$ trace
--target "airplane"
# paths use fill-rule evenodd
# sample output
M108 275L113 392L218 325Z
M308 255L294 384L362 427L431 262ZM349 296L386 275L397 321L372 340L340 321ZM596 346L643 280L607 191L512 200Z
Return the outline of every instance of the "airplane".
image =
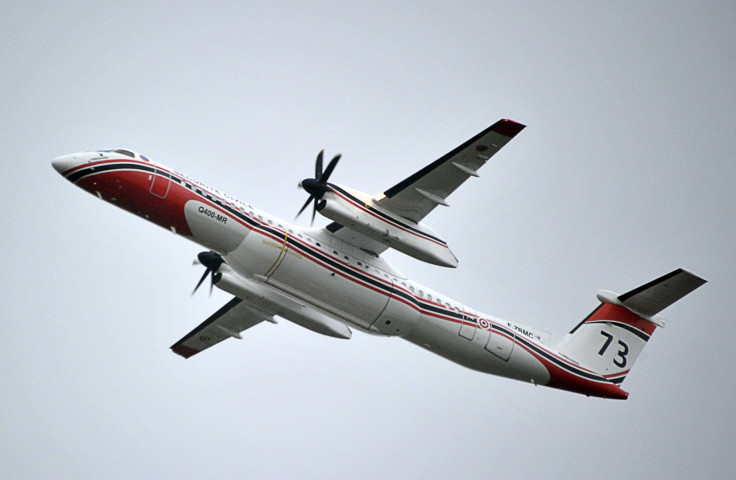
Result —
M70 154L53 159L52 166L70 182L93 195L207 248L196 257L205 270L194 291L210 277L210 293L214 285L234 298L169 348L175 353L187 359L229 338L241 339L244 331L263 322L277 323L277 316L320 334L349 340L353 330L402 339L476 371L591 396L612 399L629 398L621 385L656 328L665 325L659 312L707 282L681 267L622 295L604 290L597 293L598 306L564 336L485 314L402 275L380 255L390 248L430 264L452 268L459 264L445 240L422 221L438 206L448 206L446 198L470 177L478 177L478 170L526 126L508 119L502 119L376 197L329 181L341 155L336 155L323 170L323 151L316 157L314 177L299 182L309 196L296 217L312 205L312 223L317 212L331 221L326 227L302 227L278 218L132 150L119 148Z

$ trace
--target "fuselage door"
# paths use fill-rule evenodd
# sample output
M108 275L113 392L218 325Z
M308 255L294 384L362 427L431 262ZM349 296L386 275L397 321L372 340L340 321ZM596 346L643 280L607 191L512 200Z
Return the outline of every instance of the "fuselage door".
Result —
M152 176L151 182L150 193L158 197L162 198L166 198L170 187L171 178L169 172L165 170L157 168L154 168L154 173L150 176Z
M488 342L487 343L485 349L489 352L505 361L508 361L514 346L514 340L515 336L513 332L508 332L499 328L495 325L492 325Z
M464 311L463 312L464 308L460 310L461 316L461 323L459 331L459 335L464 338L468 340L473 340L476 330L477 325L475 319L471 317L469 312Z

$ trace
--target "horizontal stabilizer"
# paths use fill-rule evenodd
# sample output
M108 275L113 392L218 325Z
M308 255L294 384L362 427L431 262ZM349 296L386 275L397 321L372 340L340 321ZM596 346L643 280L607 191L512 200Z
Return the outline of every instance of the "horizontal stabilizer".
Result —
M704 284L705 280L683 269L679 269L619 296L618 300L626 307L640 314L651 316L655 315Z

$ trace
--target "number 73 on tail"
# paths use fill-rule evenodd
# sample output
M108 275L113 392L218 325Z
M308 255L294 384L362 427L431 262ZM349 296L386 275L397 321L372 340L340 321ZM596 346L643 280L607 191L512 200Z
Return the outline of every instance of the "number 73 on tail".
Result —
M443 238L423 221L438 206L447 207L447 197L482 168L499 150L524 129L524 125L504 118L379 195L370 195L329 181L341 156L336 156L324 166L322 151L316 158L314 176L299 182L308 196L299 213L310 210L313 221L317 212L331 221L325 228L306 227L287 222L128 149L101 150L64 155L53 160L53 167L70 182L95 196L205 247L196 260L206 269L196 288L206 282L233 295L232 299L170 348L187 359L225 340L243 338L243 331L262 323L276 323L280 317L319 334L348 340L354 331L401 338L459 364L478 371L591 396L625 400L629 395L620 387L657 327L665 325L658 313L706 282L700 277L680 268L623 294L600 290L596 309L565 335L557 335L515 322L503 320L473 308L402 275L381 256L389 247L419 260L443 267L457 267L458 261Z

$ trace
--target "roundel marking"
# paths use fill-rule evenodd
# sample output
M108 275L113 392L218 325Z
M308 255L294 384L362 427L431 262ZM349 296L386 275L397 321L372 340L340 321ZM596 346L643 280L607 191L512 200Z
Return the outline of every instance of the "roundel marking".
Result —
M481 318L478 320L478 324L481 328L485 329L489 329L490 328L490 324L489 321L483 318Z

